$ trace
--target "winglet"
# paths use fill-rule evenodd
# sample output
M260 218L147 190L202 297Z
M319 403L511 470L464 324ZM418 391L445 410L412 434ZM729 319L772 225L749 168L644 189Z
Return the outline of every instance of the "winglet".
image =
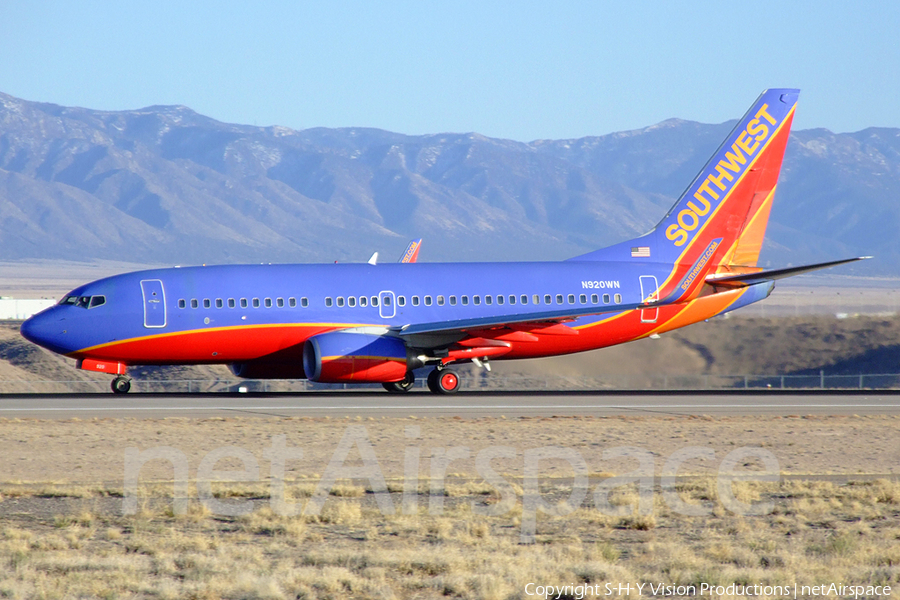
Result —
M372 256L367 262L371 265L376 265L377 263L378 255L378 251L374 252Z
M399 260L400 263L415 263L417 260L419 251L421 247L422 238L419 238L410 242L406 250Z

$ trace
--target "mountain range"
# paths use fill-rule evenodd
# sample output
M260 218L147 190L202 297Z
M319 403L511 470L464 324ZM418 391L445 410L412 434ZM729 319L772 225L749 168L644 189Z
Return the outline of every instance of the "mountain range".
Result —
M425 238L420 261L553 260L566 258L645 233L657 223L728 133L736 121L712 125L673 119L638 130L570 140L541 140L528 143L488 138L474 133L413 136L366 128L296 130L222 123L181 106L154 106L138 110L110 112L31 102L0 93L0 259L118 260L149 264L366 261L375 250L386 260L397 260L410 238ZM840 135L820 128L792 132L760 264L782 266L871 254L877 259L843 271L882 276L900 273L900 202L900 129L874 128Z

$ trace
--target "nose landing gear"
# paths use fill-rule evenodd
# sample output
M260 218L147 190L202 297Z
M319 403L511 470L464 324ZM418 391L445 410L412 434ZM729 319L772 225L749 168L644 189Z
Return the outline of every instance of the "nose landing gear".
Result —
M129 392L131 387L131 379L120 375L113 379L111 383L111 388L114 393L119 394L124 394Z
M412 371L408 371L405 376L404 380L398 382L382 383L384 389L391 393L404 393L410 390L413 386L415 382L415 376Z

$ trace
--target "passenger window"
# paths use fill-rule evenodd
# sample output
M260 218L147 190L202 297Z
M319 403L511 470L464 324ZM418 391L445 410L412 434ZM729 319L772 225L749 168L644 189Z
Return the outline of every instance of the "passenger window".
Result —
M371 306L376 307L379 305L378 296L373 296L370 298L371 304Z
M271 308L273 304L271 298L265 298L264 300L264 304L266 308Z
M229 298L227 302L228 304L228 308L235 308L236 304L235 299L233 298Z
M203 300L203 307L207 309L211 307L211 302L209 298Z
M411 297L412 303L413 306L418 306L420 302L419 296L415 295Z
M288 302L289 307L292 307L290 308L296 307L297 303L296 298L292 297L289 297Z
M469 303L469 299L467 295L463 295L461 298L461 301L462 305L468 305Z
M563 302L564 298L562 294L557 294L556 297L556 303L559 304L563 304Z
M398 296L397 298L397 302L398 306L405 306L406 300L405 301L405 296Z
M191 299L191 307L192 309L196 309L199 307L199 303L197 299Z
M93 308L105 304L106 300L104 295L96 295L91 297L90 306L89 308Z
M528 297L525 293L520 296L520 300L521 304L525 305L528 304Z
M224 303L223 299L219 298L218 297L215 301L216 308L220 309L224 307Z
M481 297L478 295L474 295L473 297L473 301L475 305L480 305L481 303Z
M240 300L240 304L241 308L247 308L248 306L248 300L245 298L241 298Z
M364 296L360 296L362 297L359 297L359 306L362 307L366 307L368 303L368 298Z
M618 293L614 295L614 299L616 304L620 304L622 302L622 298L621 294L618 294Z
M496 299L498 305L503 305L504 303L504 298L502 295L498 295Z
M437 303L439 306L443 306L445 302L445 299L443 295L438 295L437 298Z
M581 294L579 298L580 304L586 304L587 302L587 297L585 294Z
M516 296L514 295L509 295L508 299L510 305L515 305L516 303Z
M548 294L544 296L544 303L549 305L550 304L552 303L551 295Z
M533 304L538 305L540 304L540 297L538 294L534 294L532 297Z
M186 308L186 301L183 299L179 299L178 302L178 308L182 309Z
M309 306L309 301L307 297L302 297L301 300L301 306L304 307L304 308Z
M491 295L486 295L485 298L485 304L487 305L491 305L493 301L493 299Z
M455 295L451 295L449 298L449 302L451 306L455 306L457 303L457 298Z
M284 299L282 298L277 298L276 301L276 306L279 308L283 308L284 306Z
M426 295L424 298L424 304L427 306L431 306L432 304L432 298L430 295Z
M592 294L591 297L591 303L594 304L598 304L599 302L599 296L596 294Z
M333 303L333 299L330 297L326 297L325 299L325 303L326 307L332 307Z
M344 297L337 297L337 305L338 307L342 307L346 304L345 303Z
M252 300L252 304L253 308L259 308L260 306L260 299L258 298L253 298Z
M610 302L610 295L608 294L604 294L603 297L603 303L605 304L609 304Z
M348 306L351 307L355 307L356 303L356 297L350 296L352 297L348 297L347 302L348 300Z

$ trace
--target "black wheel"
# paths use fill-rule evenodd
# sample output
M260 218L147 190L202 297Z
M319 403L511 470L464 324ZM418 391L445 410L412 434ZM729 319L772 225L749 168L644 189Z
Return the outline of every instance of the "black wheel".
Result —
M111 384L111 388L114 393L119 394L124 394L129 392L131 387L131 380L125 377L119 376L114 379Z
M452 394L458 391L460 386L460 380L458 374L454 370L445 368L440 370L436 368L429 374L427 382L429 388L433 393L440 394Z
M406 374L405 380L397 382L382 383L384 389L391 393L404 393L409 391L413 386L415 382L415 376L411 371Z

